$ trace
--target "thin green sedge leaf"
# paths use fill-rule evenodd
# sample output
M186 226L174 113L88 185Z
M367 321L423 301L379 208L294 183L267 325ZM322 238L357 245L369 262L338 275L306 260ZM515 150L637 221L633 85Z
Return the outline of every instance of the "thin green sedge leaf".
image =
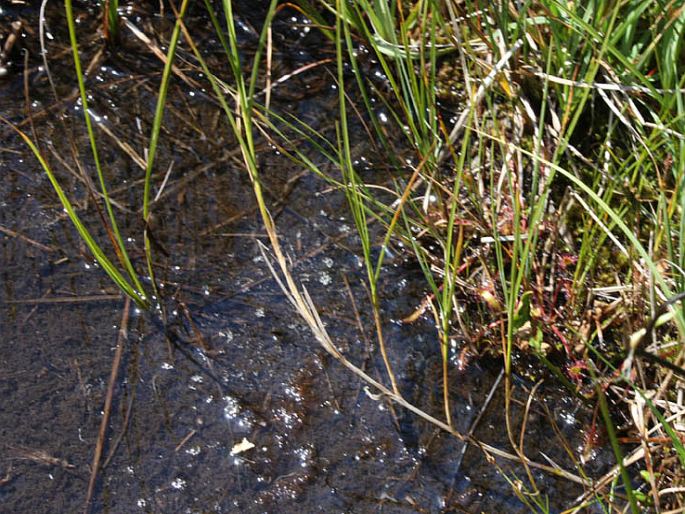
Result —
M147 296L129 257L115 217L109 196L100 160L94 131L90 115L84 77L80 59L72 6L72 0L65 0L65 8L69 35L78 85L89 141L98 177L100 188L111 227L114 234L115 241L113 241L117 255L120 259L130 278L147 304Z

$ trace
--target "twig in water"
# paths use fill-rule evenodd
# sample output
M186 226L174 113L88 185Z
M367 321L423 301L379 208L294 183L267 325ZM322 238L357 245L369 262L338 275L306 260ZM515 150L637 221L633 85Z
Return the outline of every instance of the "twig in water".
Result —
M117 340L117 345L112 365L101 423L93 457L92 467L84 507L84 512L89 512L93 493L99 469L108 424L111 411L113 393L117 378L124 346L127 339L127 330L130 308L130 298L126 297Z
M22 240L46 252L55 252L59 249L52 246L45 245L34 240L20 233L5 227L0 226L0 233L3 233L8 236Z

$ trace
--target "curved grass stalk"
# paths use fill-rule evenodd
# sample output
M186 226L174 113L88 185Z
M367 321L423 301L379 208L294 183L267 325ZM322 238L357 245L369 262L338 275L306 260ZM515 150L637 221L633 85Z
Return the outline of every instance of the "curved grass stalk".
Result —
M129 282L109 259L82 222L72 204L63 190L49 165L34 142L22 131L0 115L0 122L4 123L17 132L34 154L46 174L64 209L77 230L79 235L93 255L96 260L114 283L141 308L147 308L148 304L146 299L139 290L132 286Z
M118 258L124 267L137 292L137 298L142 300L145 305L149 305L149 300L129 257L114 214L102 168L89 110L84 78L80 59L72 6L72 0L65 0L65 9L69 35L78 85L88 136L101 191L112 232L109 232L112 244Z
M524 456L523 459L519 456L482 442L473 436L461 433L448 424L430 415L370 376L347 359L336 347L329 335L306 289L300 290L295 283L282 252L274 252L277 265L280 269L281 275L277 272L268 255L264 252L265 261L284 294L310 328L318 341L326 351L345 367L379 392L378 398L367 390L367 394L376 399L386 398L460 440L468 443L481 450L488 459L498 457L515 462L524 463L529 466L584 486L589 486L591 482L559 468L535 462Z

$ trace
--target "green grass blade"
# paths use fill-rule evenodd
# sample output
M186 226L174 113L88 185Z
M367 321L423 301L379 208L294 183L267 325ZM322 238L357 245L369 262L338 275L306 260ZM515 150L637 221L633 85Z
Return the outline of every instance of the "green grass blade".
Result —
M118 226L109 197L105 179L100 160L94 131L90 115L84 77L81 65L72 6L72 0L65 0L65 8L69 35L75 69L89 141L98 177L100 188L114 236L113 245L118 256L136 288L147 302L145 291L131 262Z

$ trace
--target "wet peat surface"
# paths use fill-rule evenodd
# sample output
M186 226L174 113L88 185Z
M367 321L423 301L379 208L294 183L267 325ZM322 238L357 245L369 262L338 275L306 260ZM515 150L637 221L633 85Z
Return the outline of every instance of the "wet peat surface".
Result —
M83 510L122 319L128 329L112 397L112 408L90 510L94 512L453 512L527 512L500 471L524 479L524 469L503 459L490 462L478 448L470 447L378 397L323 350L288 303L270 274L258 243L267 242L235 144L215 105L202 93L174 78L158 157L157 188L173 162L162 197L155 204L156 271L168 320L132 308L128 319L123 318L124 301L89 255L63 211L47 178L18 136L3 125L0 136L0 512L77 512ZM375 378L387 379L376 345L358 244L343 198L321 180L303 172L262 141L259 164L281 238L293 264L295 277L308 289L337 346ZM82 60L93 65L89 80L93 113L112 135L100 128L97 133L122 228L138 268L143 269L141 205L143 172L129 155L145 153L162 65L146 45L125 31L120 51L96 54L102 45L95 31L82 30ZM52 73L62 102L56 102L40 64L35 8L1 12L1 26L19 18L26 24L21 47L29 51L27 68L17 61L0 84L0 113L29 133L35 129L42 149L99 241L106 240L76 162L95 177L67 51L62 11L48 11ZM426 294L422 274L411 260L398 255L388 259L382 285L384 328L392 362L407 400L441 418L441 359L435 332L428 317L408 326L397 322L415 310ZM502 368L500 359L480 359L452 371L450 383L455 428L492 445L508 450L501 383L483 411ZM525 452L532 460L574 468L555 430L562 432L576 453L592 414L550 384L539 387L526 422ZM276 107L329 129L337 95L324 68L297 77L272 95ZM289 13L276 28L275 74L282 76L306 63L331 56L324 45L301 30ZM535 480L557 512L583 491L567 480L535 471ZM172 17L143 16L134 9L128 18L148 33L168 36ZM512 421L517 428L537 371L517 379ZM253 43L253 20L242 10L246 47ZM607 451L599 449L594 465L597 476L608 467ZM84 8L79 26L92 28L97 14ZM191 29L208 23L199 10L188 17ZM125 152L116 140L128 142L131 150ZM27 108L24 92L25 77L30 96Z

